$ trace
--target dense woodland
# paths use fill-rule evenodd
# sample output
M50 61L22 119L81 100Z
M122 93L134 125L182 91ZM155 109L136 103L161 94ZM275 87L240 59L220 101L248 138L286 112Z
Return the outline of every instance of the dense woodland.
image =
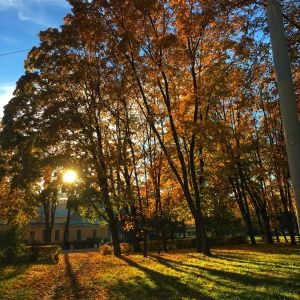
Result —
M262 234L270 244L276 235L288 235L295 244L298 233L277 92L265 9L266 1L226 0L90 0L69 0L72 10L60 28L50 28L39 33L40 45L29 52L25 64L25 74L17 82L14 96L5 108L1 129L1 165L0 218L11 224L22 225L34 216L37 207L43 205L46 215L48 243L57 200L66 187L62 180L62 172L69 168L76 170L78 177L67 205L89 218L98 218L109 224L114 246L114 255L120 255L118 230L122 229L130 238L136 251L140 250L139 241L154 229L165 240L167 224L196 224L197 251L210 255L209 236L247 232L253 245L257 234ZM297 97L299 98L300 75L300 2L291 0L281 1Z

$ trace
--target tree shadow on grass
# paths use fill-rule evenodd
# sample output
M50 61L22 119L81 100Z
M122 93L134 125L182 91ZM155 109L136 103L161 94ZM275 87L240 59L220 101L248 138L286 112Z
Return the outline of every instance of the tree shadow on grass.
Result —
M298 299L299 291L299 278L292 279L288 282L284 282L280 276L268 275L259 272L253 273L251 269L249 269L249 273L243 274L237 272L219 269L207 266L209 267L201 267L201 270L207 274L207 278L217 278L214 283L219 286L223 286L228 292L224 295L226 299L231 299L235 295L235 299L261 299L268 300L266 299L275 300L277 299L292 300ZM290 296L284 295L286 293L290 294ZM296 289L298 284L298 290Z
M23 274L27 270L29 266L28 263L17 263L17 264L10 265L12 264L0 264L0 281L8 280ZM13 270L11 271L7 271L10 266L12 266Z
M299 270L299 266L296 264L292 265L292 264L287 265L283 264L282 265L275 261L268 261L267 263L263 261L260 261L249 258L245 259L245 258L241 256L233 257L228 257L227 255L223 254L218 254L214 256L216 259L223 260L237 264L241 264L241 265L245 264L249 264L257 266L265 267L266 266L271 267L275 267L278 269L283 269L283 270L288 268L290 270L292 269Z
M16 299L15 294L18 288L26 282L26 273L29 268L32 265L26 262L17 262L19 263L9 264L0 264L0 299Z
M139 299L170 299L174 300L179 299L201 299L206 300L213 299L211 296L207 295L199 289L193 289L184 283L180 282L179 278L170 275L166 275L161 273L142 266L127 257L123 256L119 258L132 267L136 268L144 273L145 276L137 277L135 279L135 284L123 282L122 280L118 280L118 290L122 290L122 297L120 298L117 297L113 299L137 299L137 295ZM144 282L146 277L151 283Z
M64 254L65 266L65 272L63 276L61 278L61 282L56 286L52 300L53 299L83 299L83 292L80 286L80 284L70 262L69 255L70 254Z
M244 244L220 246L214 246L213 245L212 250L215 248L222 251L220 253L223 251L221 250L226 251L226 255L232 255L236 256L236 253L241 253L245 252L250 253L254 253L259 252L257 253L272 254L283 254L287 256L292 255L294 255L300 253L300 244L293 245L290 243L279 242L279 243L274 242L274 244L264 243L259 243L255 245L248 244ZM228 254L228 250L232 252L232 254ZM241 256L243 255L242 253Z
M287 299L298 299L300 285L299 282L299 276L293 276L283 283L283 280L280 274L273 273L270 275L265 275L270 265L269 263L260 263L261 266L264 267L263 272L259 272L252 269L246 269L250 261L240 260L237 261L230 258L214 256L209 259L205 265L195 265L188 263L175 261L154 255L149 257L168 268L172 268L178 272L189 274L193 278L200 278L214 286L214 287L223 291L223 299ZM238 262L239 265L233 266L233 270L228 270L224 269L224 263L226 261ZM274 270L283 268L280 265L271 264ZM238 268L242 268L244 272L240 273ZM199 257L193 256L192 257L199 259Z

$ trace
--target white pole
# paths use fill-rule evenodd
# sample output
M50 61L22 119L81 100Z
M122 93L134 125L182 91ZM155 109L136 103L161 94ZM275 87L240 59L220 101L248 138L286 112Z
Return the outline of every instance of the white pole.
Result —
M271 40L273 56L276 74L279 99L285 137L289 167L292 183L296 208L297 220L300 229L300 125L298 117L298 111L295 92L294 88L290 62L282 16L281 4L276 0L267 0L267 16Z

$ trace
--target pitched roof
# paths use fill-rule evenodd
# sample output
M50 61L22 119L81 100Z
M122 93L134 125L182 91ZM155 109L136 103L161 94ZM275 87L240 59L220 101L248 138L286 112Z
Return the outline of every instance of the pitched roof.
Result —
M92 222L88 221L81 217L79 213L76 211L71 211L70 221L69 225L97 225L99 224L98 220L94 220L94 222ZM58 219L66 219L68 213L68 209L63 205L58 205L56 208L55 215L55 219L54 223L56 224L66 222ZM39 207L38 212L38 217L44 218L45 214L44 213L44 209L43 207ZM34 222L30 222L30 224L35 223L37 222L32 221Z

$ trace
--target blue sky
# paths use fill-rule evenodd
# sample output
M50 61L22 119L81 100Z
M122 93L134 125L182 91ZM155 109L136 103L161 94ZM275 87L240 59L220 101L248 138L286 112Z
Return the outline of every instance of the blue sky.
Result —
M3 115L3 107L11 98L17 81L24 73L24 61L27 56L28 50L39 44L38 33L50 27L58 27L63 24L63 19L71 10L69 3L65 0L0 0L0 119ZM25 50L27 51L6 55L6 54L20 51Z

